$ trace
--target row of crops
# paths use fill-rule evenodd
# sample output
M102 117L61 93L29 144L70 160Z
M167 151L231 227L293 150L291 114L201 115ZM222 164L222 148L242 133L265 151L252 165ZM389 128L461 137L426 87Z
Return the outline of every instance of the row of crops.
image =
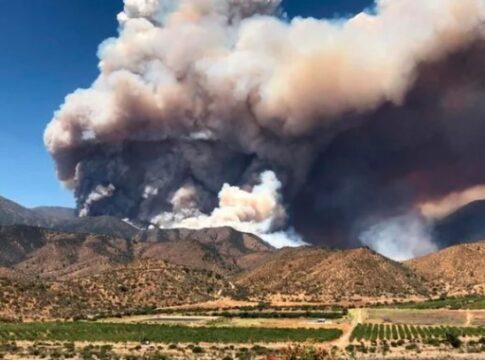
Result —
M327 341L339 338L342 334L341 330L335 329L284 329L262 328L238 328L194 327L140 324L91 323L87 322L67 322L63 323L34 323L0 324L0 340L6 341L13 340L40 341L44 340L67 341L85 341L89 342L98 341L115 342L148 341L162 343L171 343L178 342L185 343L198 342L221 343L281 342L290 341L294 342L317 341Z
M479 327L464 327L442 326L422 326L393 324L358 324L354 329L351 335L350 342L357 341L398 340L415 340L444 339L449 335L453 335L459 337L478 337L485 336L485 328Z

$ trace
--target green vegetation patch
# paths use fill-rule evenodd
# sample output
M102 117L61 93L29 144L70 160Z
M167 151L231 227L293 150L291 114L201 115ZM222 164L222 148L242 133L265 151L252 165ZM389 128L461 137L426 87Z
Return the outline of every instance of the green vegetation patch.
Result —
M431 309L450 309L454 310L461 309L482 310L485 309L485 296L475 295L477 296L451 297L432 300L427 301L423 302L411 302L400 304L393 305L394 308L407 309L418 309L422 310Z
M38 341L80 341L93 342L97 341L116 342L148 341L158 343L193 343L201 342L218 343L287 342L302 342L309 341L320 342L333 340L338 338L342 335L342 331L337 329L293 329L259 328L227 328L193 327L160 325L142 324L121 324L77 322L38 323L0 324L0 340L6 341L15 340Z

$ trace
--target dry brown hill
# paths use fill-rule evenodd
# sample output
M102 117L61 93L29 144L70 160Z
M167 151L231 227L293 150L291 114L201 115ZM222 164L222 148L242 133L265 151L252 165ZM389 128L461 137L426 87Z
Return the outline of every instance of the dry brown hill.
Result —
M217 299L223 295L230 295L234 289L224 277L214 272L202 270L195 270L158 260L140 260L126 266L122 266L88 277L77 278L68 282L63 282L53 285L53 289L61 293L67 298L72 300L80 313L118 312L126 310L150 307L154 308L201 302Z
M175 264L187 266L192 268L216 271L220 273L229 273L238 272L260 263L274 252L273 248L254 235L239 232L229 227L198 230L177 229L171 230L151 230L140 234L135 240L135 257L165 260Z
M182 240L170 242L149 242L135 243L134 248L136 258L143 259L165 260L171 263L196 269L205 270L211 270L220 273L224 273L236 271L237 267L231 259L227 259L223 257L213 248L205 245L193 240Z
M24 226L8 226L4 227L0 227L0 266L5 267L13 266L26 259L30 253L40 248L46 244L46 240L44 236L44 230L39 228Z
M198 271L160 261L144 260L121 266L90 276L63 281L49 281L22 279L0 278L0 286L2 290L0 298L0 319L31 319L85 317L115 314L143 309L185 304L214 300L224 295L230 295L233 290L231 284L218 274L208 271Z
M240 286L247 287L253 296L281 294L286 297L293 297L300 295L307 300L322 301L331 301L359 297L376 297L381 296L398 297L426 293L426 288L418 277L404 265L392 261L366 248L351 250L331 250L319 248L301 248L299 249L285 249L278 252L261 265L238 278L237 282Z
M182 229L152 229L141 233L136 239L141 242L172 242L182 240L188 240L197 241L203 244L216 246L220 252L229 255L239 255L257 251L268 251L274 249L254 234L243 233L228 227L221 227L219 228L210 228L198 230Z
M307 247L303 248L275 250L256 236L238 232L230 228L219 228L199 230L152 230L140 233L135 239L100 235L62 232L27 226L0 226L0 285L2 289L0 296L0 316L12 316L63 317L111 313L148 307L157 307L217 299L225 295L230 296L247 294L255 298L265 297L279 299L333 302L362 301L384 297L388 300L419 295L484 292L485 284L485 242L454 247L432 255L401 264L390 260L366 248L350 250L335 250Z
M480 242L460 245L451 247L430 255L419 258L406 262L406 265L431 282L435 292L462 293L478 293L485 294L485 241Z
M186 230L149 232L150 237L141 237L133 241L125 238L79 233L68 233L21 225L0 227L0 285L2 289L0 296L0 317L11 318L59 318L116 313L141 309L206 301L232 295L236 289L229 281L227 275L242 271L242 266L255 263L259 259L275 251L255 236L241 233L229 228L194 231Z
M67 233L20 225L21 226L12 226L0 227L0 266L15 270L23 275L28 276L56 278L56 279L89 274L105 270L113 266L129 263L133 259L130 241L125 239L99 235Z
M93 274L140 259L162 260L194 269L215 271L221 274L235 273L260 262L274 250L255 236L241 233L229 228L201 230L161 230L148 232L133 241L122 237L77 233L68 233L21 225L0 227L0 267L16 270L25 275L55 279L64 279Z
M35 275L43 278L58 279L64 279L93 274L112 268L114 266L130 263L133 259L132 251L130 242L125 239L96 235L71 234L67 233L47 232L47 242L45 246L33 252L23 261L15 265L14 269L28 275Z

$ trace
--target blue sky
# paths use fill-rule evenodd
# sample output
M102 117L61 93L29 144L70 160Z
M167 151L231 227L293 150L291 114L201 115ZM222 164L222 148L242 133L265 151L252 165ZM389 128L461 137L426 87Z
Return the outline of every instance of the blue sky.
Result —
M100 42L108 37L116 35L116 15L122 8L122 0L0 0L0 170L0 195L18 202L26 206L52 205L73 206L74 202L71 193L61 187L56 179L52 162L43 145L42 136L44 128L67 94L79 87L88 87L97 75L96 49ZM333 17L337 15L347 15L361 10L371 4L371 0L286 0L283 5L290 16Z

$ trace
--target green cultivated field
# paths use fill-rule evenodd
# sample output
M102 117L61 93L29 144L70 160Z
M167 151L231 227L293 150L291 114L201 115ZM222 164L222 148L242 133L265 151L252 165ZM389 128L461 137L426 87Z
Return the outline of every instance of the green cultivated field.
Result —
M339 338L342 334L341 330L333 329L281 329L259 328L222 328L200 327L195 328L180 326L137 324L120 324L77 322L67 322L63 323L36 323L0 324L0 340L5 341L15 340L38 341L72 341L101 342L130 342L149 341L157 343L195 343L199 342L218 343L247 343L258 342L263 343L286 342L300 342L309 341L320 342L333 340Z
M444 339L450 334L459 337L478 337L485 336L485 328L477 327L462 327L440 326L427 326L376 324L358 324L355 328L351 335L350 341L355 341L398 340L421 340Z
M485 296L476 295L476 296L457 297L453 297L441 299L431 300L423 302L413 302L401 304L397 304L392 307L396 307L394 308L409 309L441 309L445 308L452 309L463 309L480 310L485 309Z

